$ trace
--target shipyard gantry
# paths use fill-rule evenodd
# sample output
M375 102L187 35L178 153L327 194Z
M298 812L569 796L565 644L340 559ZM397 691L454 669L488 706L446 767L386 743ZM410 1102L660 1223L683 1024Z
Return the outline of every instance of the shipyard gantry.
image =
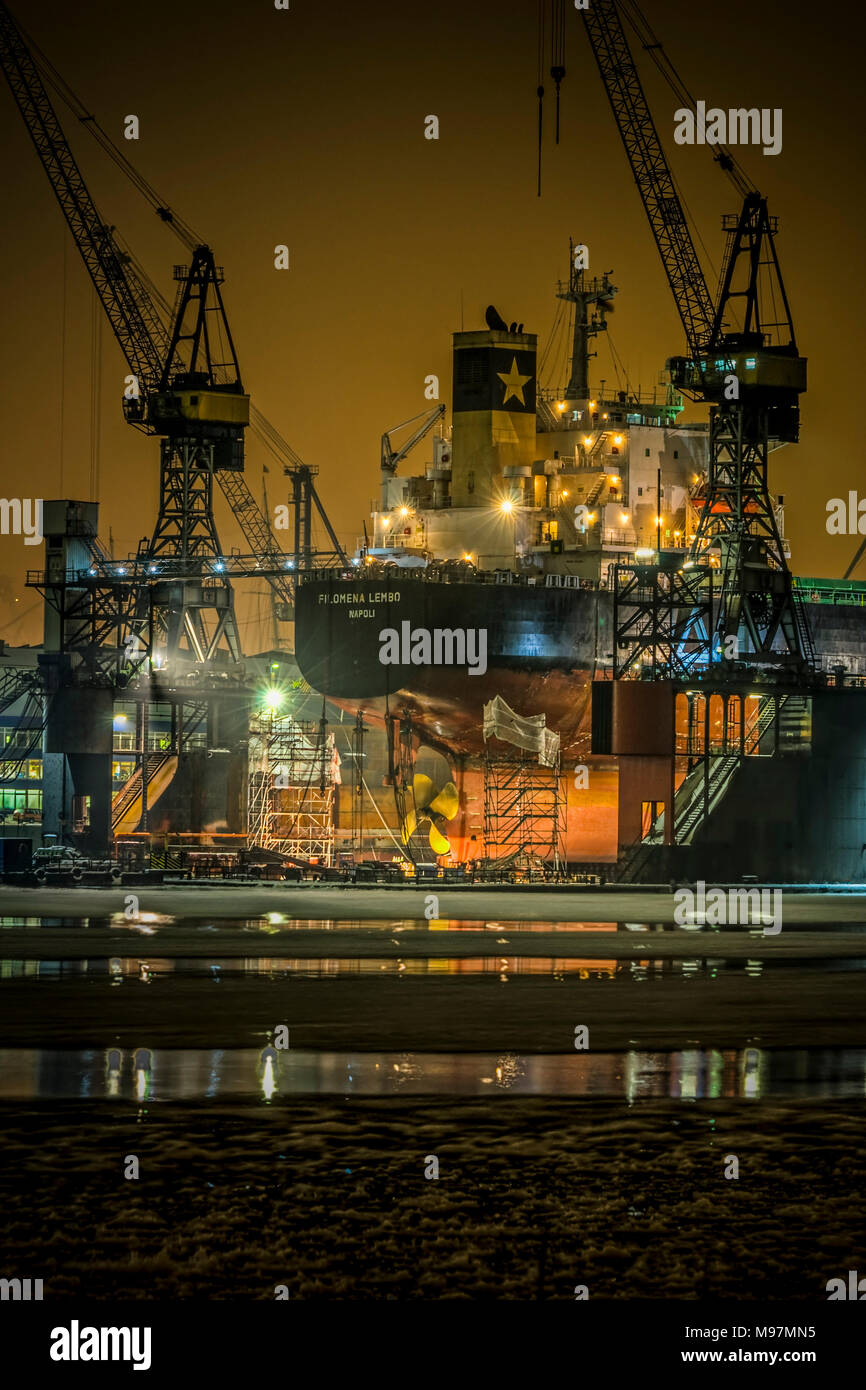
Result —
M0 709L18 709L14 768L41 756L43 837L93 851L151 843L154 821L177 828L177 841L253 845L291 862L328 865L371 849L407 867L495 861L561 876L570 869L568 821L591 774L593 810L612 827L620 877L672 876L698 852L724 861L731 814L745 815L769 769L785 796L825 803L833 741L856 739L862 696L842 669L822 672L808 613L827 601L821 581L794 581L767 470L772 449L797 440L806 373L776 250L778 220L728 148L710 147L742 203L723 223L726 241L719 286L711 291L625 35L624 13L686 107L693 100L634 6L595 0L581 15L685 335L685 352L669 358L663 394L622 391L590 400L589 349L617 292L609 271L591 277L573 242L558 296L571 316L571 351L561 399L538 389L537 337L488 306L485 327L454 334L452 425L438 402L381 435L381 503L355 557L342 548L317 491L316 475L249 401L223 298L224 272L209 245L148 185L0 3L0 65L126 364L123 416L159 448L159 501L152 527L132 555L118 561L100 542L97 503L62 499L44 503L45 565L26 574L44 604L43 646L33 659L0 665ZM169 305L93 202L47 89L52 88L184 247ZM475 670L427 670L404 653L391 676L374 641L360 647L357 632L402 631L402 645L458 631L486 639ZM685 519L663 532L663 466L684 398L707 405L710 427L689 455L701 472L685 487L686 458L668 473L668 511ZM245 436L251 427L281 466L289 494L279 529L245 482ZM236 583L264 580L271 595L273 650L245 658L235 608ZM548 725L538 749L502 737L491 715L503 688L513 700L508 719ZM628 460L629 429L661 436L654 464ZM224 545L214 505L221 493L244 540L244 552ZM398 466L432 432L432 461L420 476L401 479ZM792 857L777 827L761 852L781 869ZM837 862L852 872L857 827ZM523 700L519 663L540 677ZM286 624L296 621L297 663L288 655ZM384 762L373 786L373 733ZM630 469L640 502L626 510ZM858 760L846 794L860 796ZM557 93L565 67L553 54ZM543 435L553 457L537 458Z

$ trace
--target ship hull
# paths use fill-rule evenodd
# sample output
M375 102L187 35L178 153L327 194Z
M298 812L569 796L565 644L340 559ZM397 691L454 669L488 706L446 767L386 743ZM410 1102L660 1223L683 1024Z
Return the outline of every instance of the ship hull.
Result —
M416 747L428 746L444 755L460 791L461 816L447 829L455 860L477 858L483 843L484 767L483 706L497 694L520 716L545 715L547 727L561 736L561 799L566 812L565 855L569 862L614 862L618 853L618 769L614 758L593 758L590 752L590 703L593 678L609 673L613 646L611 593L601 589L486 582L445 583L414 577L375 581L314 576L299 587L296 610L296 661L308 685L348 713L361 714L368 728L384 730L389 719L409 720ZM410 633L460 627L486 631L486 670L469 676L467 667L382 662L383 632L401 633L405 623ZM811 602L803 595L817 656L825 670L839 663L853 676L866 677L866 607Z
M521 716L545 714L548 727L559 733L564 757L576 751L585 738L592 678L610 660L612 604L607 592L586 588L537 588L524 584L442 583L416 578L372 582L317 578L300 586L297 598L295 637L297 663L308 685L348 710L359 711L377 721L389 715L408 717L427 742L454 757L477 757L483 753L483 706L498 694ZM484 664L432 664L382 661L385 633L395 633L401 658L408 655L413 634L442 630L484 632Z

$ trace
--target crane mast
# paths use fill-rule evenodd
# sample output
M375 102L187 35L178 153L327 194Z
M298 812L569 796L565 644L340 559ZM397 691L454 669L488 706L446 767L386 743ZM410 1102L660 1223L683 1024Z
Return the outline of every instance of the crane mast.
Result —
M116 245L112 229L101 218L72 155L62 129L35 64L5 4L0 4L0 63L63 214L130 369L146 390L155 387L168 360L169 333L134 271L130 259Z
M648 105L616 4L611 0L594 1L582 14L592 49L617 126L683 326L690 351L697 356L710 337L714 318L714 306L681 203Z
M728 237L718 294L711 298L680 199L633 60L617 0L594 0L581 12L593 52L684 329L688 354L667 360L672 384L710 405L709 468L700 519L682 576L637 575L638 567L618 566L617 581L627 613L620 646L628 651L623 673L639 654L649 654L655 671L661 647L663 669L686 671L701 664L736 660L751 665L809 669L815 662L806 616L793 588L768 486L769 441L796 442L799 429L798 397L806 385L806 362L798 353L790 309L775 247L777 220L768 214L766 200L738 174L731 175L744 200L739 214L722 221ZM721 582L714 586L712 573L689 575L688 570L704 568L711 551L717 551ZM732 160L717 156L721 166L732 173ZM636 620L632 610L643 603L647 611ZM665 611L661 629L656 614Z
M140 625L155 616L157 644L200 663L209 661L221 647L236 661L241 653L230 580L219 573L222 550L213 513L213 483L218 482L253 553L257 557L283 613L292 611L295 563L288 561L244 479L244 434L251 416L222 296L223 273L211 250L153 198L156 211L191 251L191 265L174 267L179 296L172 316L158 304L98 210L71 151L37 65L7 6L0 2L0 65L129 369L122 402L126 422L161 439L160 508L152 536L140 545L135 568L145 575L167 575L140 604ZM199 564L208 579L169 578L172 564L187 577ZM296 467L285 468L297 493ZM342 550L335 542L335 559L345 561ZM100 143L109 148L109 138L101 131ZM75 103L80 120L91 120Z

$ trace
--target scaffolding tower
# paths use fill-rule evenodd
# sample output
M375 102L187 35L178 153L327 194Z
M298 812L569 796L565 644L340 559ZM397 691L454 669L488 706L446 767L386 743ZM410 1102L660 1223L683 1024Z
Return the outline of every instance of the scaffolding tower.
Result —
M485 754L484 765L484 840L486 857L512 861L516 867L534 868L541 860L547 870L559 875L565 869L566 804L562 788L559 736L544 727L544 716L526 718L516 715L498 696L484 707Z
M268 712L257 716L251 723L249 750L249 795L248 834L250 845L278 852L297 859L331 866L333 862L335 833L335 790L339 782L339 762L333 734L329 733L324 719L318 723L294 720L291 716Z

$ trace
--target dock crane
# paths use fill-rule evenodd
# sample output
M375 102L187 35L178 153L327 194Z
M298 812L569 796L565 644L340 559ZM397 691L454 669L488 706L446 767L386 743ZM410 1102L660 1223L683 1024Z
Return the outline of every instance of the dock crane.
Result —
M441 403L428 412L421 412L384 433L381 438L381 468L383 476L393 476L401 462L426 435L445 416L445 404ZM419 420L423 421L400 447L396 449L392 446L391 435Z
M211 250L174 211L167 208L43 58L38 66L7 6L0 2L0 64L129 369L123 397L124 416L130 424L161 439L160 510L152 536L139 547L135 570L143 576L159 575L140 607L139 622L155 621L154 644L206 664L222 647L234 661L242 655L230 583L213 513L213 481L219 484L264 575L285 611L290 613L298 564L285 555L244 480L244 433L252 418L222 297L223 272ZM40 73L40 65L92 135L108 151L187 249L191 263L173 268L179 296L172 316L96 207L70 149ZM313 471L296 461L283 469L292 478L295 504L314 494ZM349 563L328 525L337 563ZM261 416L270 448L280 438Z
M678 193L647 102L622 23L621 10L631 20L645 49L658 60L663 49L632 0L595 0L580 12L685 333L688 354L667 361L672 383L692 398L710 404L710 445L706 498L686 566L697 568L708 546L720 549L721 582L714 595L709 575L700 616L673 623L679 640L700 628L702 656L710 661L733 646L740 662L808 671L815 661L806 617L792 584L768 486L767 467L770 440L796 442L799 431L798 397L806 388L806 360L800 356L775 246L778 221L768 213L767 203L725 147L715 146L715 157L743 199L739 214L723 218L727 239L719 289L711 296ZM696 105L666 58L667 77L685 107ZM652 649L655 635L649 623L642 649ZM686 665L697 656L693 643Z

